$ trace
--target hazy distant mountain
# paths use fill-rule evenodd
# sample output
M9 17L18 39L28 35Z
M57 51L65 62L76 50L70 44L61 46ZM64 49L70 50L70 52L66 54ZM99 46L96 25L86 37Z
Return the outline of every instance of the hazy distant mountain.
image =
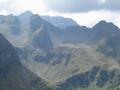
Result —
M55 26L59 28L64 28L76 25L78 25L75 21L69 18L65 18L56 16L57 17L53 16L55 17L45 16L41 16L41 18L49 22Z
M18 18L12 15L7 15L9 16L0 16L1 20L0 18L0 29L5 30L0 32L7 33L9 33L15 35L19 35L21 32L21 28L20 24L21 24L19 20L17 19Z
M27 11L22 13L17 17L21 20L24 20L25 21L29 19L30 19L30 17L34 14L30 11Z

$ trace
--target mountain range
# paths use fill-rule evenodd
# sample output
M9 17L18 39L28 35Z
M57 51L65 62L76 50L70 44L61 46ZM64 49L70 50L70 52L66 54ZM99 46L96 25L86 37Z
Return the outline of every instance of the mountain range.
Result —
M10 15L6 16L0 16L0 33L4 34L0 36L0 41L1 46L0 67L0 73L1 71L0 77L7 76L3 78L5 79L0 78L0 90L7 90L12 86L11 90L44 90L43 88L47 88L45 90L103 90L119 90L120 88L120 33L120 29L116 25L111 22L106 22L104 19L91 28L85 27L87 26L82 26L78 25L75 21L69 18L58 17L42 16L33 13L29 11L27 11L17 16ZM10 72L10 75L2 75ZM4 66L9 67L4 70ZM16 84L15 87L12 85ZM4 85L7 83L6 87Z

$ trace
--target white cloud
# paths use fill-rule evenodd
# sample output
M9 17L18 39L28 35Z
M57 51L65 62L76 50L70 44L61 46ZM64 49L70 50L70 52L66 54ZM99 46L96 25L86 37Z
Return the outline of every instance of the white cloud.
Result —
M109 22L114 22L116 25L116 21L115 18L118 17L119 14L117 13L115 13L107 11L93 11L85 13L72 14L74 15L70 17L77 21L80 25L84 25L89 27L93 27L95 24L101 20L105 20Z
M0 13L0 15L8 15L10 13L6 10L1 10Z
M48 0L44 0L44 1L47 6L48 7L52 10L60 12L65 12L74 13L87 12L97 10L103 10L116 11L120 11L120 0L50 0L52 1Z
M35 13L45 13L47 9L47 8L44 3L43 0L0 0L0 11L3 10L1 11L5 10L10 13L18 14L27 10L30 10Z
M104 4L106 1L107 0L98 0L99 3Z
M0 0L0 3L7 3L9 1L7 0Z
M22 12L26 10L30 10L35 13L42 13L46 11L46 8L43 2L43 0L15 0L14 2L16 9L18 12Z

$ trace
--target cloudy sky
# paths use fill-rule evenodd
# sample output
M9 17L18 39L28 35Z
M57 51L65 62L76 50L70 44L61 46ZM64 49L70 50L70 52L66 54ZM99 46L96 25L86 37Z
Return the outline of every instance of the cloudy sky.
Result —
M0 14L5 14L3 15L12 14L17 15L24 11L29 10L33 12L33 13L37 13L41 15L59 16L68 17L69 17L75 20L78 24L83 25L87 25L85 26L91 27L95 24L101 20L104 20L112 22L118 26L120 27L120 0L0 0Z

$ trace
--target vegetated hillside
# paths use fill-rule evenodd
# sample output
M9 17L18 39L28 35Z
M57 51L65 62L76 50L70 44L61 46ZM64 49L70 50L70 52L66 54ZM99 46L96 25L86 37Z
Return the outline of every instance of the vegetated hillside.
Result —
M70 88L73 90L78 89L87 89L87 90L95 88L107 90L109 89L113 90L119 87L119 80L115 82L114 83L115 78L119 78L119 59L115 59L120 55L116 52L118 56L115 56L116 58L110 55L107 55L107 53L115 52L107 50L106 46L107 44L109 48L108 40L109 41L115 38L119 38L120 33L119 28L117 28L114 24L105 22L106 21L101 21L91 29L84 27L77 26L73 26L69 27L64 30L63 31L62 29L60 34L63 36L58 36L53 32L57 32L57 30L52 30L54 29L47 28L48 32L43 32L45 33L42 38L40 36L42 35L38 35L39 36L38 40L36 39L38 43L45 40L46 41L45 37L49 35L49 40L47 37L47 40L51 41L52 44L48 43L40 44L39 46L43 44L45 46L49 47L49 45L52 45L51 49L43 50L38 47L34 47L34 46L30 44L30 47L27 47L26 50L28 52L27 55L28 57L24 60L28 60L27 61L23 61L26 66L31 70L33 71L39 76L52 83L57 84L61 83L60 86L64 90L66 90ZM98 67L101 69L97 71L95 75L94 68L94 67ZM120 43L112 43L113 41L110 43L118 46L117 48L119 48L119 44ZM111 49L113 49L117 47L115 46L110 45ZM40 34L45 30L44 28L40 28L41 30ZM91 74L89 75L90 72L93 72L92 76ZM43 27L47 26L49 24L45 25L45 23ZM120 49L115 49L117 52ZM113 75L117 74L117 76ZM36 29L38 32L39 30ZM29 62L30 59L31 62ZM99 28L102 27L104 28ZM115 41L118 42L120 41ZM37 71L39 70L40 72Z

